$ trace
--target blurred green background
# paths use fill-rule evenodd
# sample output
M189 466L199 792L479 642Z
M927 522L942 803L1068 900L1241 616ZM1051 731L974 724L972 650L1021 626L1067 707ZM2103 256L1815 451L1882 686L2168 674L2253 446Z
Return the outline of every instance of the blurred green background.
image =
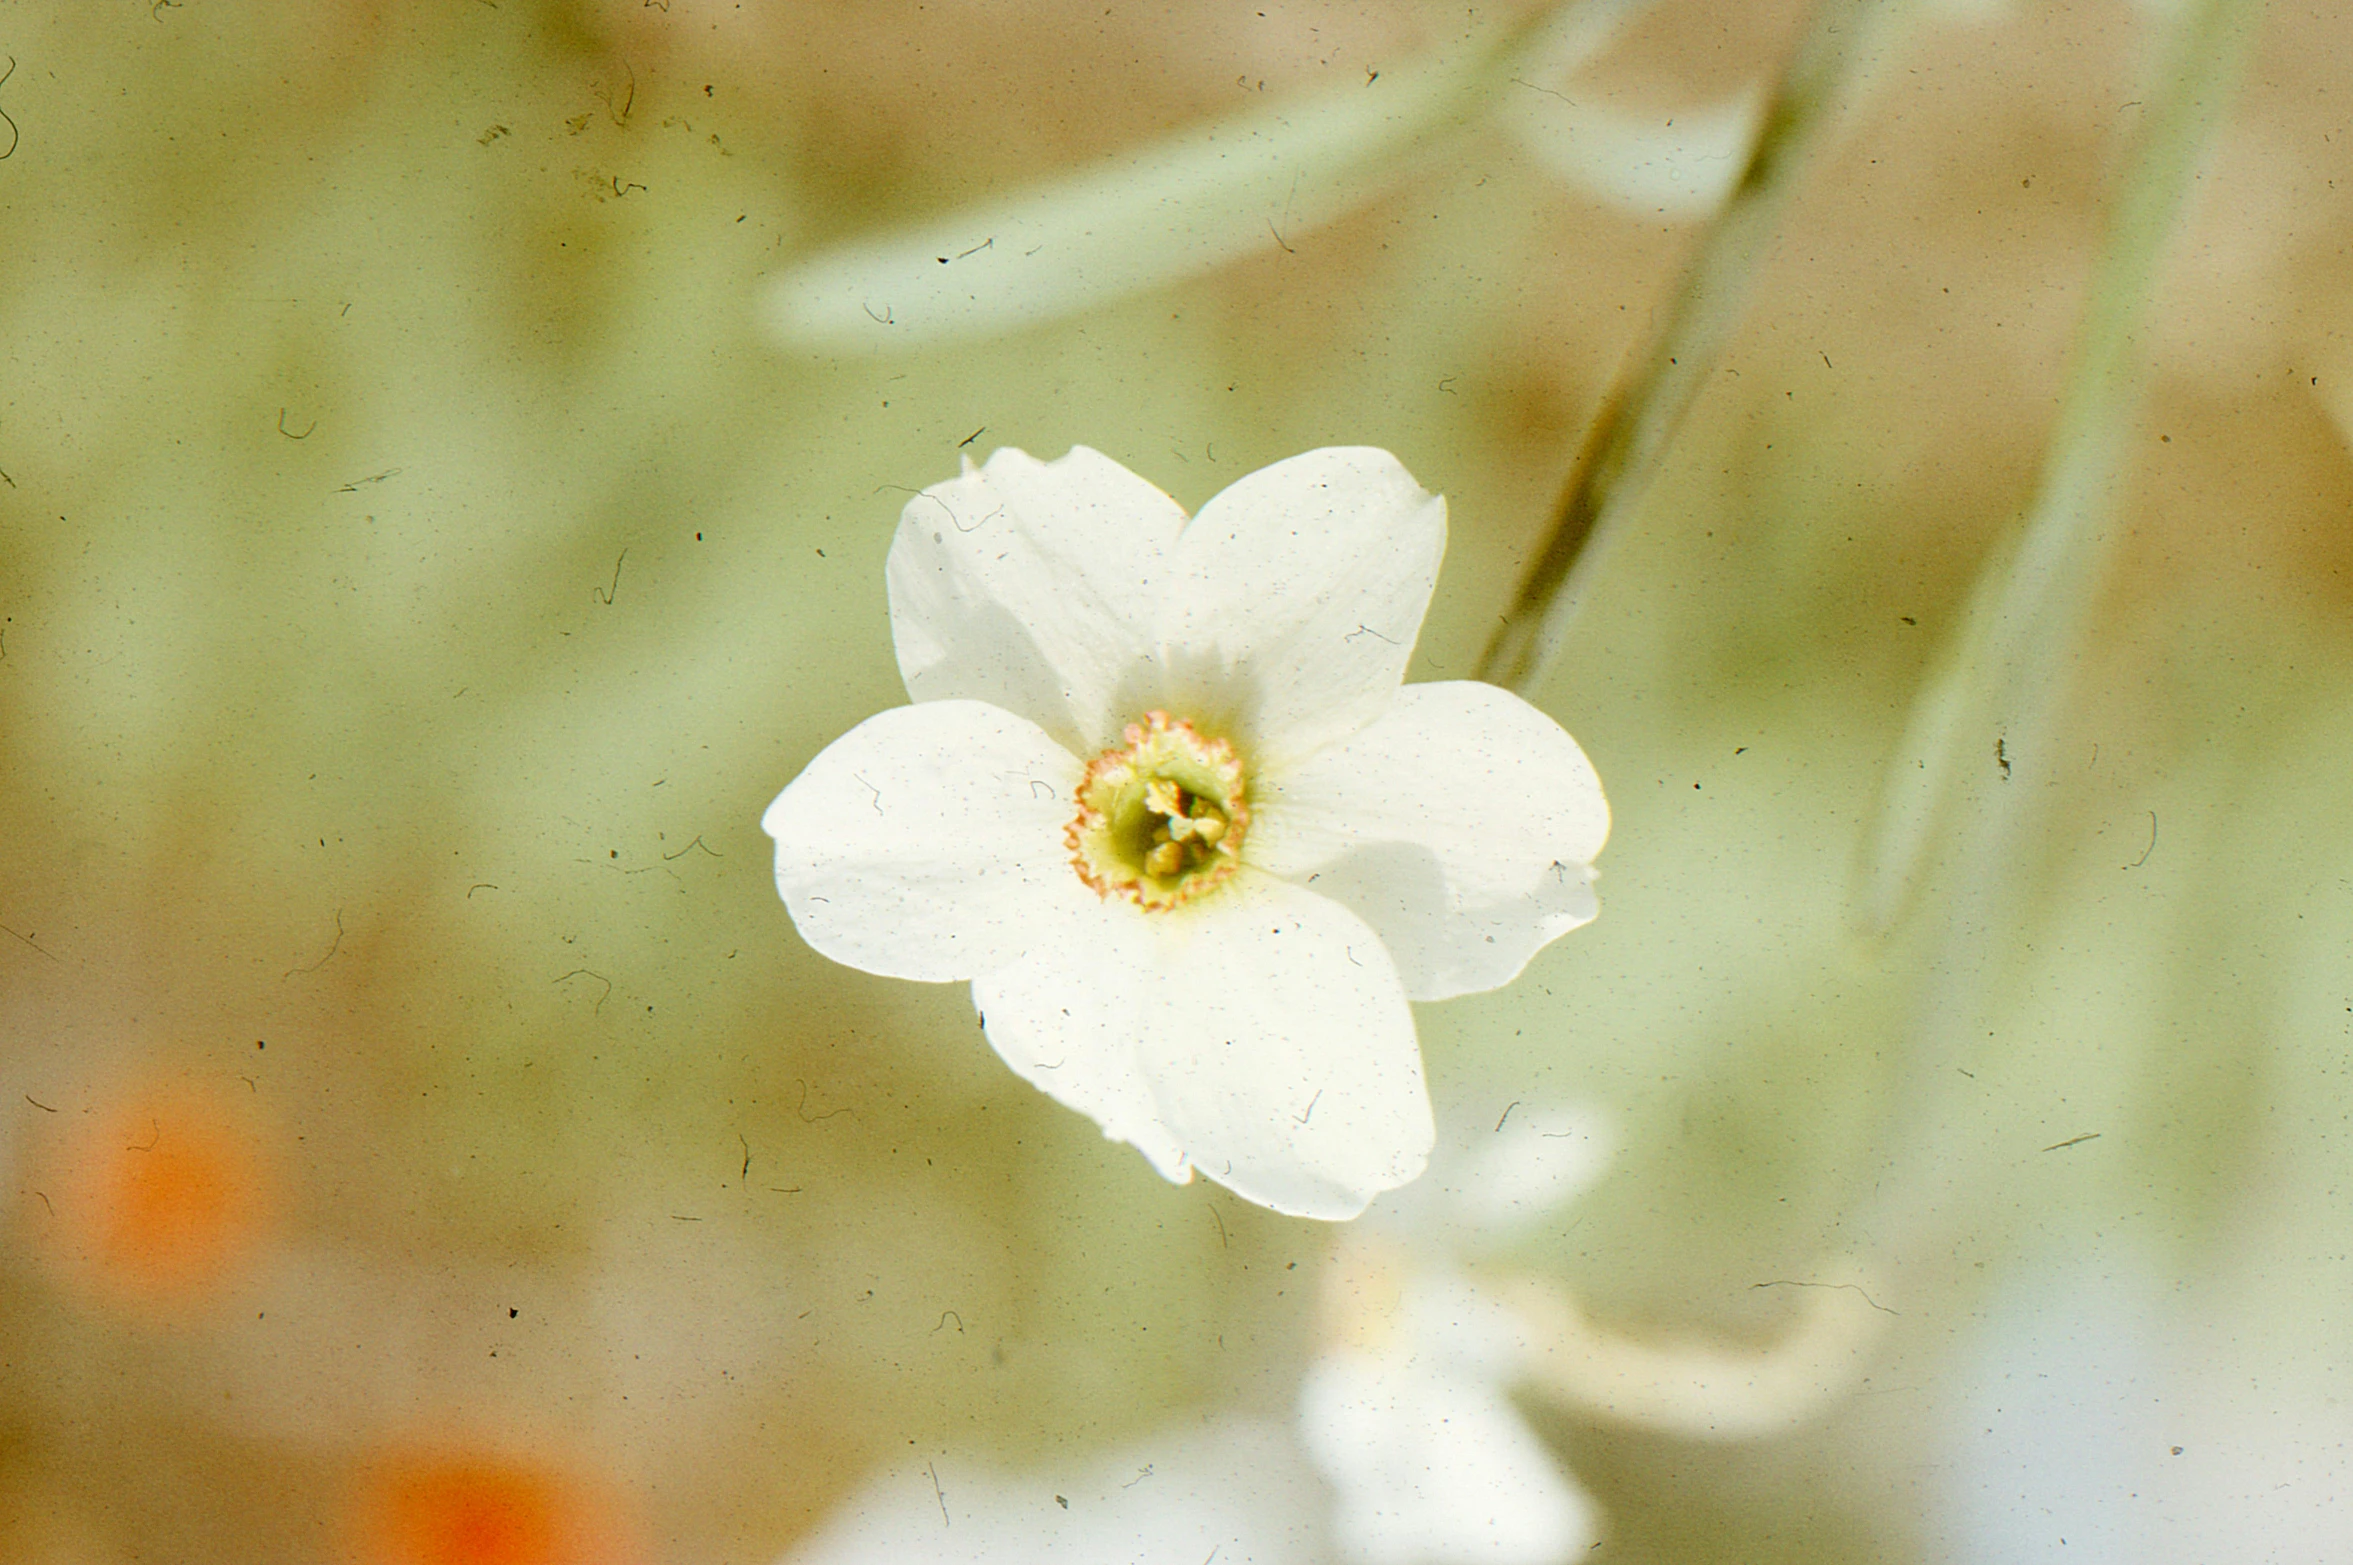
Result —
M826 964L800 944L772 887L760 809L834 735L900 699L880 570L905 492L953 475L960 449L1097 447L1195 506L1251 469L1322 443L1385 445L1451 504L1452 544L1412 677L1464 677L1509 598L1596 402L1666 303L1699 224L1567 183L1501 128L1472 129L1343 216L1206 275L1005 336L889 357L839 358L762 335L762 286L828 243L1008 192L1176 129L1411 63L1492 22L1446 6L943 0L6 1L0 209L0 1158L13 1174L0 1265L0 1559L773 1561L887 1453L1052 1467L1204 1407L1287 1417L1332 1231L1177 1186L1013 1078L985 1048L963 987L901 985ZM2014 1470L1983 1454L2016 1364L2038 1365L2037 1427L2089 1418L2173 1509L2102 1512L2124 1558L2198 1558L2227 1517L2291 1559L2353 1546L2346 1522L2264 1494L2347 1477L2346 1042L2353 1034L2353 461L2353 115L2342 9L2277 6L2167 255L2110 572L2065 685L2065 745L2012 775L1987 745L1978 791L2038 789L2036 826L1958 974L1948 851L1891 935L1859 934L1849 911L1859 850L1898 731L1978 569L2028 504L2113 181L2168 10L2116 3L1931 7L1889 42L1760 267L1747 319L1539 699L1590 751L1615 807L1600 917L1504 991L1418 1009L1442 1135L1492 1124L1513 1100L1597 1103L1622 1127L1610 1176L1514 1255L1629 1336L1771 1343L1824 1254L1862 1256L1896 1310L1860 1390L1784 1438L1705 1444L1534 1398L1531 1414L1607 1515L1612 1561L2040 1558L2051 1540L2009 1526ZM1779 0L1661 0L1563 91L1649 124L1767 79L1802 18ZM542 1526L453 1553L414 1518L473 1507ZM1917 1039L1959 993L1987 1036L1950 1073ZM2144 1347L2127 1375L2091 1347L2120 1311ZM1907 1101L1941 1127L1933 1169L1907 1157ZM2110 1416L2120 1373L2165 1408ZM1888 1179L1934 1187L1889 1228Z

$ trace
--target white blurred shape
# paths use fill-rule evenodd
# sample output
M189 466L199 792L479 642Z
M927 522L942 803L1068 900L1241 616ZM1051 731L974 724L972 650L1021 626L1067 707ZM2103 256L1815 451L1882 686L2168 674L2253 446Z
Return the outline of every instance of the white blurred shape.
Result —
M1551 1565L1585 1551L1599 1534L1593 1504L1562 1476L1553 1459L1487 1373L1450 1363L1443 1353L1377 1354L1349 1351L1326 1354L1309 1369L1299 1399L1301 1442L1335 1487L1334 1526L1344 1558L1368 1565Z
M2012 1306L1995 1326L1963 1405L1952 1481L1958 1559L2024 1565L2040 1560L2064 1560L2073 1565L2136 1561L2129 1510L2141 1505L2133 1470L2183 1438L2178 1418L2165 1410L2148 1299L2107 1279L2084 1279L2036 1308Z
M1850 1257L1825 1256L1813 1277L1769 1284L1802 1290L1796 1317L1778 1340L1762 1348L1705 1337L1635 1340L1592 1322L1573 1293L1546 1279L1531 1276L1502 1280L1491 1289L1516 1318L1526 1346L1522 1362L1525 1381L1555 1401L1609 1420L1699 1439L1751 1439L1788 1431L1819 1415L1858 1384L1894 1312L1872 1298L1869 1273Z
M1494 1134L1483 1136L1448 1171L1447 1187L1457 1219L1484 1228L1518 1225L1540 1217L1582 1194L1604 1173L1616 1147L1613 1121L1596 1105L1530 1110L1513 1105Z
M1960 1369L1966 1384L1950 1417L1938 1556L1959 1565L2203 1565L2220 1561L2310 1565L2353 1558L2353 1413L2343 1404L2344 1375L2297 1368L2305 1344L2270 1340L2256 1319L2213 1318L2212 1301L2188 1294L2139 1259L2108 1253L2053 1269L1994 1304L1984 1336Z
M1321 1519L1326 1493L1280 1426L1222 1417L1190 1430L1166 1431L1062 1471L1050 1465L1026 1472L1002 1472L947 1459L903 1460L875 1474L839 1508L824 1528L787 1556L784 1565L1118 1565L1131 1561L1169 1561L1192 1565L1213 1558L1220 1565L1307 1565L1329 1555Z
M1686 218L1704 217L1719 206L1740 178L1757 130L1763 93L1753 89L1719 103L1633 114L1587 102L1525 81L1503 121L1548 171L1578 189L1632 211Z

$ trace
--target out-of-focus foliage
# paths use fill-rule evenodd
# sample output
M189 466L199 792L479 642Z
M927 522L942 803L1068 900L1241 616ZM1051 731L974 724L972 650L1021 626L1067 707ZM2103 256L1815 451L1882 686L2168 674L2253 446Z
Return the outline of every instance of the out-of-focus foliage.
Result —
M1368 205L1195 280L931 355L837 361L760 336L762 285L823 245L991 198L1154 136L1414 62L1504 19L1420 6L833 4L804 0L451 0L417 5L28 0L3 7L0 172L0 1159L0 1555L21 1560L772 1561L876 1468L1073 1470L1176 1418L1289 1416L1332 1235L1154 1175L996 1064L959 987L913 988L830 966L797 943L771 883L759 809L834 734L898 699L880 572L900 503L972 451L1093 444L1195 506L1240 473L1321 443L1381 444L1449 498L1453 543L1412 677L1460 677L1479 656L1598 398L1672 288L1693 220L1567 186L1506 127L1468 135ZM1855 864L1904 715L1981 562L2028 502L2119 158L2166 19L2121 3L1933 11L1907 32L1786 214L1740 332L1539 699L1594 756L1616 811L1598 922L1504 991L1418 1012L1441 1121L1493 1125L1514 1100L1597 1100L1620 1119L1619 1159L1596 1190L1512 1252L1624 1332L1770 1340L1825 1252L1872 1259L1896 1314L1863 1390L1788 1438L1698 1446L1561 1407L1534 1410L1628 1561L2057 1557L2025 1509L2088 1495L2120 1558L2199 1558L2235 1507L2287 1558L2344 1548L2329 1515L2263 1497L2349 1433L2337 1343L2353 919L2353 349L2343 9L2275 7L2158 281L2149 396L2058 754L2028 770L1983 735L1985 786L2043 790L2043 821L1972 972L1951 972L1935 910L1968 866L1930 858L1913 919L1869 941L1849 914ZM1799 23L1794 6L1665 0L1577 78L1509 83L1664 121L1758 87ZM1902 1232L1872 1227L1928 996L1963 992L1987 1037L1927 1098L1958 1159Z

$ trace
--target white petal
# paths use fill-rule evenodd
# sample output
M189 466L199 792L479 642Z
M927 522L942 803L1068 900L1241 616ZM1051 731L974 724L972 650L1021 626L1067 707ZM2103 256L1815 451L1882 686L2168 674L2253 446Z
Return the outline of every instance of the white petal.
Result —
M1508 983L1545 944L1596 915L1590 863L1609 833L1608 807L1593 769L1573 739L1553 719L1506 690L1472 681L1404 686L1377 720L1351 738L1259 780L1245 855L1251 863L1345 903L1376 929L1393 954L1409 995L1426 1000L1486 990Z
M1648 217L1662 213L1672 219L1702 218L1718 208L1742 176L1761 120L1761 92L1751 89L1711 103L1678 107L1671 116L1626 113L1588 97L1579 104L1555 92L1529 92L1510 101L1500 121L1553 173L1586 192Z
M1243 1197L1289 1215L1335 1220L1356 1216L1376 1194L1414 1180L1425 1166L1435 1133L1411 1013L1387 955L1371 930L1338 904L1247 870L1200 905L1155 919L1152 965L1129 979L1146 990L1139 1058L1166 1127L1193 1166Z
M1525 1322L1502 1300L1450 1267L1427 1267L1414 1271L1403 1286L1395 1318L1399 1339L1411 1346L1411 1357L1425 1368L1442 1368L1451 1375L1474 1375L1500 1384L1516 1377L1527 1360Z
M1281 766L1354 732L1375 718L1395 693L1416 639L1439 569L1446 533L1444 501L1425 492L1389 453L1371 448L1325 448L1279 462L1235 483L1210 501L1179 537L1173 557L1179 573L1162 620L1163 649L1177 703L1231 721L1253 766Z
M1035 724L978 701L938 701L892 709L870 718L820 753L766 810L761 826L776 842L776 880L795 925L812 948L838 962L884 976L935 982L967 978L1013 961L1095 900L1070 865L1063 837L1081 765Z
M1042 463L1015 449L999 449L984 466L927 489L907 505L890 552L886 574L895 645L906 688L918 702L962 697L986 701L1026 717L1081 756L1099 752L1137 711L1115 710L1115 691L1146 676L1153 647L1153 611L1172 573L1165 555L1185 524L1184 512L1165 493L1093 450L1076 446L1060 460Z
M973 996L991 1045L1016 1073L1052 1098L1098 1122L1106 1138L1135 1145L1164 1177L1181 1184L1192 1177L1182 1149L1162 1123L1138 1054L1148 1008L1159 1002L1150 979L1155 949L1144 913L1127 903L1095 901L1093 908L1074 920L1056 939L1035 945L1021 960L974 981Z
M1167 1179L1184 1183L1196 1168L1248 1199L1289 1215L1336 1220L1356 1216L1376 1193L1412 1181L1425 1165L1435 1135L1409 1008L1376 936L1344 908L1273 879L1244 873L1201 906L1148 915L1123 902L1104 902L1017 962L974 981L974 997L993 1047L1021 1077L1102 1125L1105 1137L1135 1145Z
M1302 1386L1298 1412L1302 1444L1336 1489L1334 1529L1344 1557L1369 1565L1556 1565L1586 1550L1599 1534L1592 1502L1564 1478L1554 1461L1494 1384L1474 1375L1428 1368L1410 1361L1341 1352L1312 1364Z
M1479 1137L1450 1183L1454 1219L1471 1227L1493 1229L1522 1225L1559 1209L1596 1182L1607 1169L1617 1143L1615 1122L1599 1104L1573 1104L1559 1109L1514 1103L1505 1112L1503 1126Z

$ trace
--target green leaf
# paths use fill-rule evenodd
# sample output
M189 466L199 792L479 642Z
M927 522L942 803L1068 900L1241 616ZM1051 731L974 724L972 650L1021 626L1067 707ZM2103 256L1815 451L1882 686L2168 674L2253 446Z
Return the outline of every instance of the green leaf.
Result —
M766 323L787 346L845 355L892 353L1017 330L1215 269L1359 207L1491 112L1515 76L1573 68L1602 47L1639 0L1597 0L1568 12L1551 11L1499 33L1482 30L1435 58L1168 137L999 202L963 208L915 228L848 243L811 256L776 279L766 302Z

